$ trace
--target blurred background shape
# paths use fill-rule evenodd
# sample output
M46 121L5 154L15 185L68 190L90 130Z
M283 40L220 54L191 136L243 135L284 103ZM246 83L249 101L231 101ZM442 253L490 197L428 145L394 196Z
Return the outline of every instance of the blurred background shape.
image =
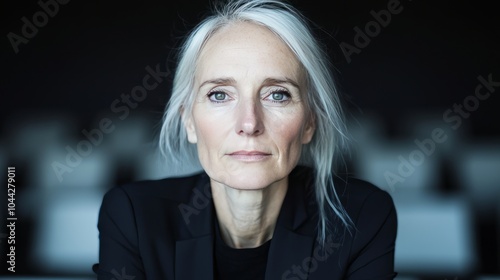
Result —
M463 278L474 273L477 267L478 261L477 249L474 243L474 224L470 212L470 208L466 200L462 197L443 197L428 195L423 195L418 198L400 199L395 200L398 216L398 237L396 243L396 270L403 274L428 274L428 276L437 275L456 275Z
M52 194L41 207L42 210L36 218L38 224L34 234L32 258L33 264L37 266L37 270L42 274L55 275L91 275L90 270L93 264L98 262L98 232L96 226L98 211L102 197L102 193L94 191L65 189Z
M475 143L467 143L461 146L460 153L455 153L453 157L453 166L457 175L457 180L460 188L471 201L474 205L474 208L482 218L490 216L499 207L500 203L500 142L492 140L486 141L479 141Z

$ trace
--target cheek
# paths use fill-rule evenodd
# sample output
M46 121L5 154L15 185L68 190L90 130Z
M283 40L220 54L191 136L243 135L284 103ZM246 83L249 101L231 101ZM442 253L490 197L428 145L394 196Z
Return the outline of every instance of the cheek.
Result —
M208 152L206 151L212 141L210 140L215 137L214 135L215 131L216 130L210 129L210 123L204 120L200 120L198 119L195 124L196 130L197 141L197 145L199 152Z
M226 129L229 125L225 119L217 116L218 115L200 110L193 115L195 122L197 140L198 140L197 144L200 155L200 159L211 154L211 153L216 154L219 152L227 133Z
M289 116L279 123L279 125L272 126L269 128L272 135L275 141L282 153L286 153L290 156L294 155L299 154L302 146L302 140L305 126L304 122L304 118L299 113L299 116Z

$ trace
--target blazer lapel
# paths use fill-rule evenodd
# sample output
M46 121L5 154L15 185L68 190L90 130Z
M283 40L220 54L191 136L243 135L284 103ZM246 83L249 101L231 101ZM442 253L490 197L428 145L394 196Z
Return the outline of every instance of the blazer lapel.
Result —
M207 236L189 240L179 241L176 242L175 267L175 279L180 280L209 279L209 280L213 279L213 236Z
M185 239L176 241L175 258L175 279L180 280L186 280L203 279L212 280L214 274L213 233L213 204L208 176L204 174L194 188L190 200L185 206L190 208L192 212L188 218L184 217L181 218L183 224L185 224L190 236Z
M314 217L311 217L312 207L311 193L308 188L311 185L308 177L304 177L302 173L293 172L289 178L289 188L281 209L271 244L268 258L266 274L265 280L286 279L307 279L308 275L308 270L313 252L316 231L315 230L316 225Z
M313 252L316 230L315 232L317 218L313 215L315 207L311 204L314 200L309 189L312 185L307 172L298 172L294 170L289 178L289 187L279 215L269 252L265 279L269 280L284 279L308 279L308 268ZM214 228L214 210L213 203L208 175L204 174L193 190L193 194L188 203L197 210L189 218L189 222L185 223L191 236L176 242L175 263L175 279L180 280L209 279L213 280L214 270L213 252ZM297 278L288 278L293 276Z
M314 238L310 236L303 236L283 228L281 228L276 230L272 240L268 259L265 280L284 279L306 279L308 273L309 257L311 256L314 243ZM290 278L293 276L297 276L300 278Z

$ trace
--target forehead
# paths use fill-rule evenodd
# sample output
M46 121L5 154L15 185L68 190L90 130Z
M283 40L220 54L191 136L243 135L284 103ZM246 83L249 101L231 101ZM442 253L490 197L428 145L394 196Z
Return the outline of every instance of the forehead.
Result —
M217 31L206 43L202 50L198 59L197 71L197 80L216 78L219 76L233 76L240 72L244 72L248 75L252 75L261 76L265 79L271 76L285 76L300 82L303 78L303 73L301 65L295 55L285 43L274 33L266 27L254 23L244 22L239 22L224 27Z

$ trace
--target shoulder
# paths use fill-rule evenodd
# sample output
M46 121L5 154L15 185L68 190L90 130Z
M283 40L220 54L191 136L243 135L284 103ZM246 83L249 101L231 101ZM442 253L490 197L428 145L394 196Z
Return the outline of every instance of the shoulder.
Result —
M127 232L131 235L128 240L135 240L137 237L132 236L139 227L143 232L148 231L150 235L158 226L157 221L162 219L166 224L162 226L171 226L179 222L179 205L185 204L189 204L190 199L198 193L203 191L203 187L210 185L207 174L203 172L187 176L161 179L157 180L148 180L138 181L114 187L105 193L100 207L98 227L101 231L106 232L115 231L115 227L121 228L117 232Z
M344 181L337 182L336 188L343 206L352 221L354 225L352 252L360 252L369 245L372 248L378 248L376 254L393 250L397 232L397 215L395 206L392 197L388 192L369 182L359 179L353 178L349 178Z
M190 175L154 180L146 180L138 181L114 187L107 191L103 198L101 206L101 212L119 212L115 215L126 215L126 209L129 209L129 214L148 214L142 212L155 211L162 209L166 210L170 207L176 207L180 204L189 202L196 188L203 190L203 185L209 185L208 176L203 172Z
M385 213L392 210L394 208L394 204L392 198L388 192L371 183L364 180L352 177L347 177L347 178L335 180L335 187L337 194L346 210L350 215L356 217L363 211L376 211L372 214L381 213Z
M336 258L330 258L333 262L345 264L345 277L351 279L358 279L372 277L382 274L386 275L385 279L393 279L393 260L397 227L397 219L396 212L392 197L388 192L369 182L355 177L337 175L334 179L335 193L330 193L330 200L333 204L338 198L353 226L346 231L343 223L334 212L330 211L332 223L331 228L335 242L330 244L341 244ZM307 187L314 187L314 171L302 169L300 173L303 181ZM309 200L315 200L315 195L309 195Z
M378 218L383 219L395 211L393 200L391 196L388 192L369 182L352 176L342 176L338 175L334 177L334 188L342 206L345 210L352 221L356 224L360 222L364 222L362 218L367 215L374 220ZM314 185L315 174L312 168L303 166L298 166L291 174L291 179L292 185L297 184L305 187L305 197L310 203L315 204L316 200ZM336 197L331 197L332 201L336 200Z
M188 200L190 197L194 188L205 181L207 176L204 172L197 173L180 177L174 177L155 180L147 180L137 181L114 187L105 193L105 198L112 198L127 197L132 200L145 200L155 198L160 198L166 200L182 202Z
M345 209L349 215L355 216L364 209L369 208L373 205L377 205L377 208L381 211L387 211L394 206L392 198L388 192L369 182L352 176L346 176L334 175L334 186L336 194ZM299 185L305 186L307 195L311 199L316 197L312 194L318 190L313 189L315 176L313 169L305 166L297 166L291 174L291 180L292 184L299 182Z

